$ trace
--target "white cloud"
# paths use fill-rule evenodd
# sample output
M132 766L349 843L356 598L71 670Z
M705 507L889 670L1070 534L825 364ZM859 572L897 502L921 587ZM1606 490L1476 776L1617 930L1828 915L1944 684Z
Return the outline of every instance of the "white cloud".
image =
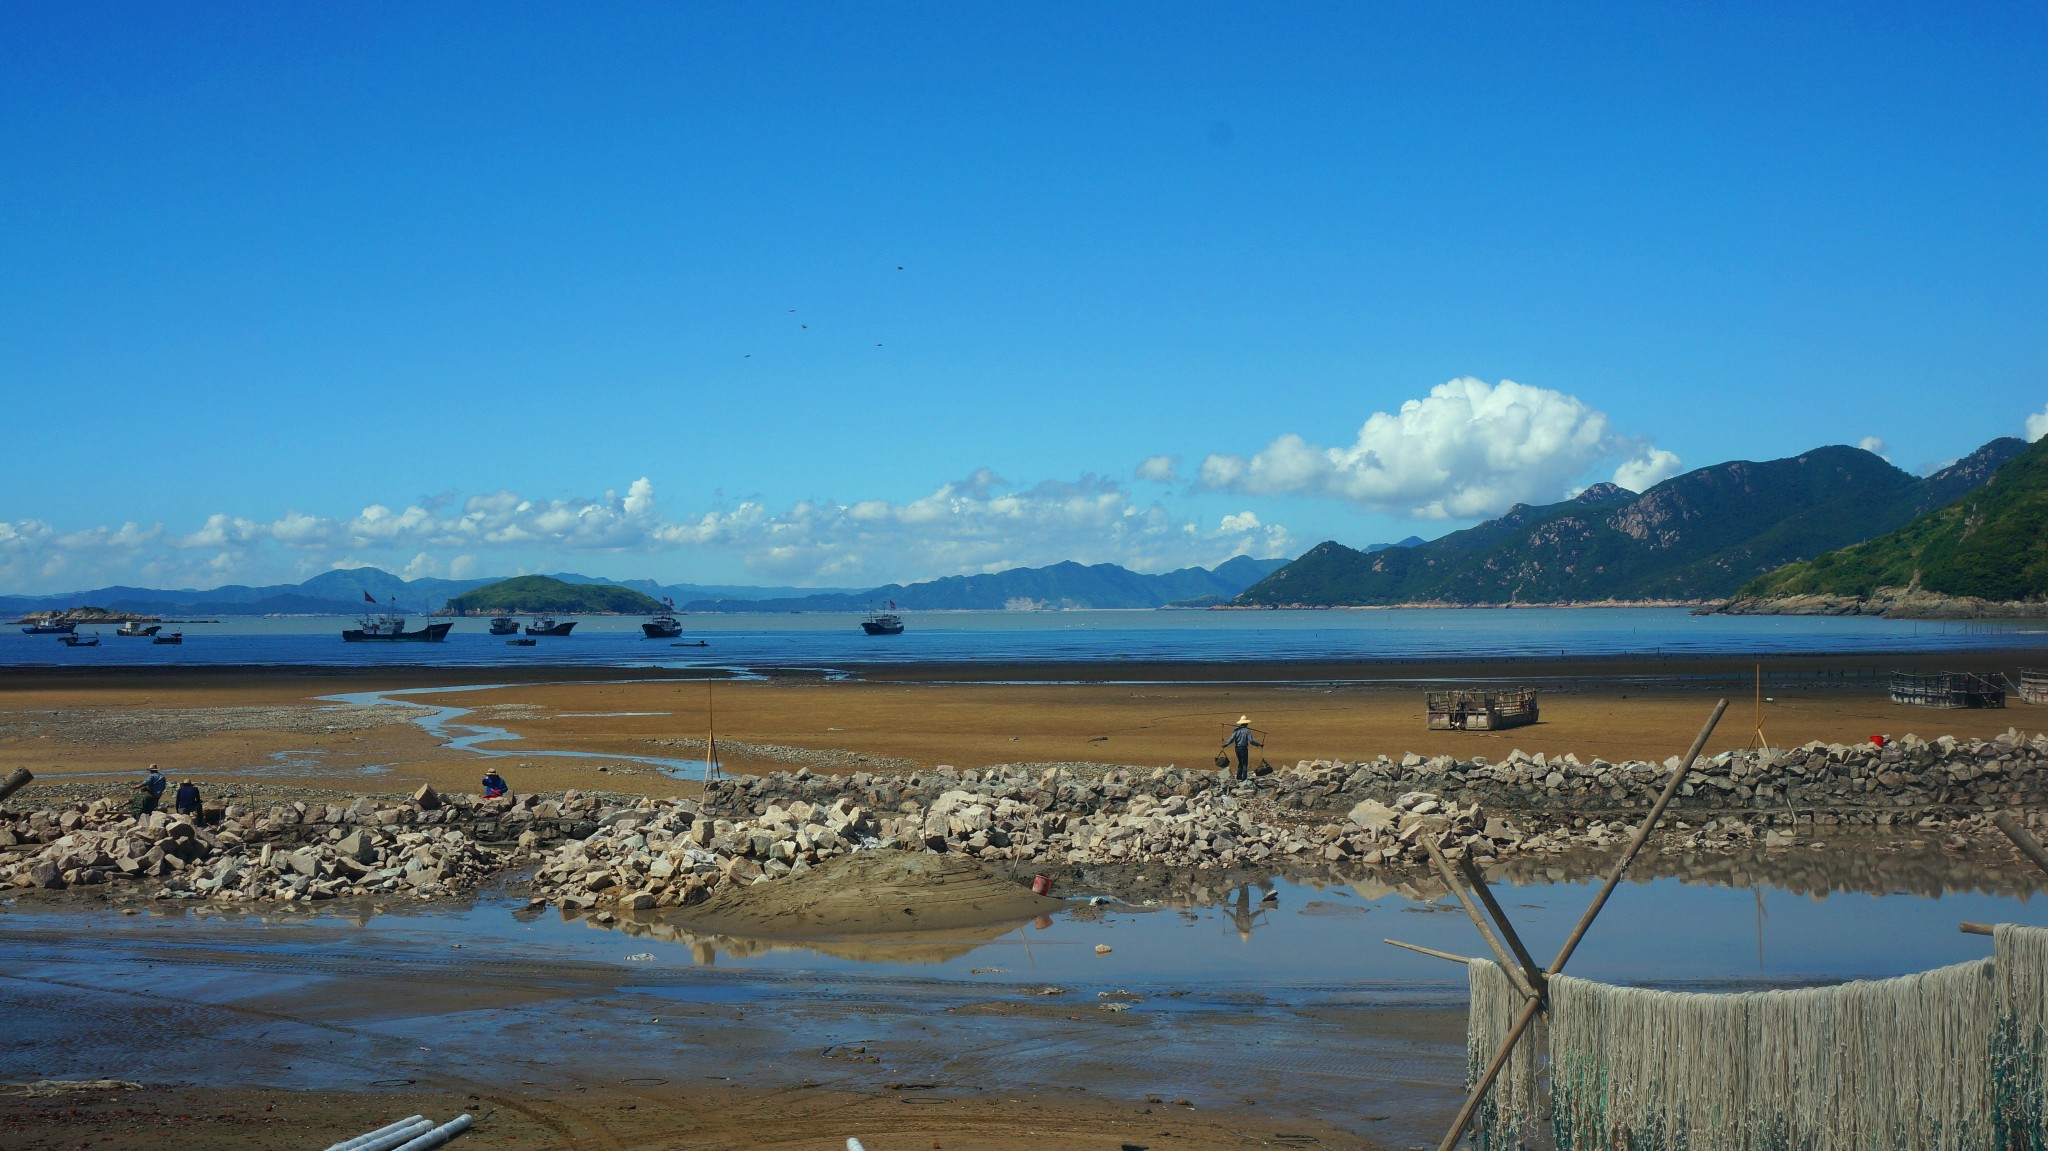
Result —
M1880 437L1872 435L1863 437L1857 441L1856 445L1859 449L1885 457L1888 446L1885 440Z
M203 587L246 576L246 582L275 582L325 568L375 565L414 578L446 570L453 578L507 571L539 560L541 571L567 553L602 554L695 551L735 555L749 570L780 582L877 583L1073 560L1120 563L1143 571L1212 564L1245 552L1263 557L1293 553L1288 529L1246 512L1227 516L1213 529L1134 500L1121 484L1101 477L1021 486L983 469L912 500L800 501L779 512L751 500L725 510L667 519L649 478L591 499L529 500L507 490L401 508L372 503L353 516L333 519L294 510L270 522L222 513L183 535L132 524L65 534L36 519L0 525L0 587L62 590L137 578Z
M1495 386L1469 376L1438 385L1425 398L1406 401L1396 413L1376 412L1367 419L1350 446L1321 448L1294 434L1282 435L1251 458L1212 454L1199 467L1202 487L1261 495L1306 494L1344 499L1370 509L1424 518L1474 518L1498 513L1513 503L1556 501L1587 469L1604 460L1627 456L1620 470L1639 482L1665 478L1679 467L1676 455L1612 432L1608 416L1573 396L1504 379Z
M2028 415L2025 420L2025 437L2028 442L2034 442L2048 436L2048 407L2044 407L2042 412Z
M1640 454L1617 467L1613 477L1613 483L1632 491L1641 492L1679 473L1681 465L1679 457L1669 451L1652 447L1644 447Z
M1136 476L1141 479L1158 483L1174 483L1179 481L1178 466L1181 461L1181 456L1161 454L1145 458L1135 469Z

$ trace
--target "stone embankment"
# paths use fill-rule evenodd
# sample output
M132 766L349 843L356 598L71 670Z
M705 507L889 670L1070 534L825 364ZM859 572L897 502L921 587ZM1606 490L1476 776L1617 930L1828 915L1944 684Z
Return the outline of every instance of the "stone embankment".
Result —
M292 803L258 809L229 805L209 821L160 811L138 816L112 798L74 803L59 809L0 814L0 885L49 889L96 886L130 880L148 882L160 898L204 897L226 902L289 902L399 893L430 897L465 891L498 869L499 862L454 822L473 814L473 808L447 805L425 787L409 801L356 800L352 805Z
M534 879L535 897L575 905L644 910L703 902L722 887L803 873L834 856L868 848L948 852L991 863L1014 863L1043 868L1101 865L1310 870L1345 861L1364 866L1416 867L1426 859L1423 840L1432 837L1448 855L1492 859L1516 846L1522 834L1506 823L1417 791L1389 805L1367 800L1342 819L1308 826L1264 812L1233 794L1194 789L1186 774L1161 770L1146 773L1111 771L1102 781L1055 783L1054 772L961 772L928 804L908 798L884 816L847 793L827 802L763 802L751 815L717 815L737 794L756 789L757 779L727 780L710 812L687 800L644 801L633 811L612 816L597 834L547 850ZM798 774L766 777L758 782L808 790L808 785L863 787L859 782ZM540 849L540 839L522 837L522 848Z
M510 864L533 865L535 898L608 912L696 905L724 888L801 874L838 855L877 848L945 852L1011 870L1069 874L1166 869L1173 872L1408 873L1426 865L1425 841L1481 861L1537 857L1621 843L1678 765L1513 754L1502 760L1409 757L1355 762L1305 761L1240 784L1219 771L1012 764L965 772L946 767L903 775L786 773L715 780L701 801L590 796L443 801L426 789L409 800L228 808L208 826L159 814L137 820L105 800L0 818L0 882L46 888L132 878L157 880L170 895L293 901L370 894L454 894ZM1989 832L1990 813L2041 804L2048 789L2048 736L1828 745L1717 755L1689 771L1660 841L1678 851L1749 851L1799 847L1815 825L1878 829L1891 838L1933 837L1956 849Z

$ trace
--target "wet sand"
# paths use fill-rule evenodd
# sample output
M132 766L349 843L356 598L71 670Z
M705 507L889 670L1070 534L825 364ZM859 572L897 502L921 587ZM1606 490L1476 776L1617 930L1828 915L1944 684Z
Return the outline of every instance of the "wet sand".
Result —
M0 1093L0 1130L8 1148L99 1146L318 1147L416 1111L441 1119L474 1104L481 1142L552 1148L842 1147L850 1135L872 1148L1218 1147L1299 1142L1350 1149L1415 1142L1444 1121L1460 1073L1462 1013L1452 1002L1404 1008L1199 994L1169 1009L1106 1013L1085 989L1051 1002L1034 986L812 971L744 972L633 962L623 952L648 945L621 935L608 962L546 942L467 936L447 921L382 916L358 927L331 917L113 917L87 941L77 915L0 914L0 1011L11 1023L0 1043L0 1079L116 1080L143 1085L42 1097Z
M1103 666L870 669L874 679L836 680L802 676L735 682L671 676L620 681L619 671L516 669L523 674L424 669L340 674L248 670L120 675L0 671L0 766L25 765L43 776L137 772L151 763L216 784L233 781L388 792L430 783L440 789L473 790L486 760L449 747L397 713L371 726L339 725L323 696L372 690L468 686L481 674L504 686L488 690L405 695L400 699L476 710L468 719L506 728L522 741L488 745L511 754L493 763L526 790L586 789L661 795L688 794L695 786L622 757L699 758L713 724L727 771L761 772L802 767L828 773L1009 763L1204 764L1239 713L1251 715L1273 763L1414 753L1500 756L1511 750L1659 760L1683 750L1717 697L1735 702L1708 751L1746 746L1755 737L1750 662L1655 659L1410 665L1126 666L1122 682L1011 682L1004 677L1072 678L1111 674ZM1910 660L1786 657L1767 663L1762 725L1772 746L1861 741L1874 734L1969 737L2040 728L2048 710L2016 701L2006 710L1939 710L1891 705L1875 672ZM1539 686L1543 722L1499 733L1432 732L1425 729L1424 686L1478 680ZM520 755L546 749L586 752L601 758L573 760ZM195 718L226 709L244 721L224 726ZM1986 654L1985 667L2006 667L2003 655Z

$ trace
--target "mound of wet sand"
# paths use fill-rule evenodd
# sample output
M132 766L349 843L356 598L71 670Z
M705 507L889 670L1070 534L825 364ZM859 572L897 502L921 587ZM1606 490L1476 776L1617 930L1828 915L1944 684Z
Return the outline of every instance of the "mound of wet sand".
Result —
M773 882L723 890L708 902L677 912L670 921L694 930L765 939L824 939L930 931L954 931L1027 921L1062 907L1063 900L1038 895L1011 880L1001 879L962 858L926 852L875 850L838 857L802 875Z

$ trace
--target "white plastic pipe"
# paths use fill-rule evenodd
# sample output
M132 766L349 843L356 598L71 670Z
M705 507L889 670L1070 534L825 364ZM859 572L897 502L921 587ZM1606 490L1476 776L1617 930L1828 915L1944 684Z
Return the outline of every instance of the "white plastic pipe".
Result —
M326 1151L385 1151L433 1126L423 1115L416 1114L374 1130L331 1145ZM392 1136L401 1136L395 1141L387 1142Z
M433 1122L423 1117L416 1121L348 1151L390 1151L408 1141L417 1137L433 1128Z
M472 1125L475 1117L470 1113L464 1112L449 1122L419 1135L408 1142L403 1144L393 1151L423 1151L440 1146L454 1136Z

